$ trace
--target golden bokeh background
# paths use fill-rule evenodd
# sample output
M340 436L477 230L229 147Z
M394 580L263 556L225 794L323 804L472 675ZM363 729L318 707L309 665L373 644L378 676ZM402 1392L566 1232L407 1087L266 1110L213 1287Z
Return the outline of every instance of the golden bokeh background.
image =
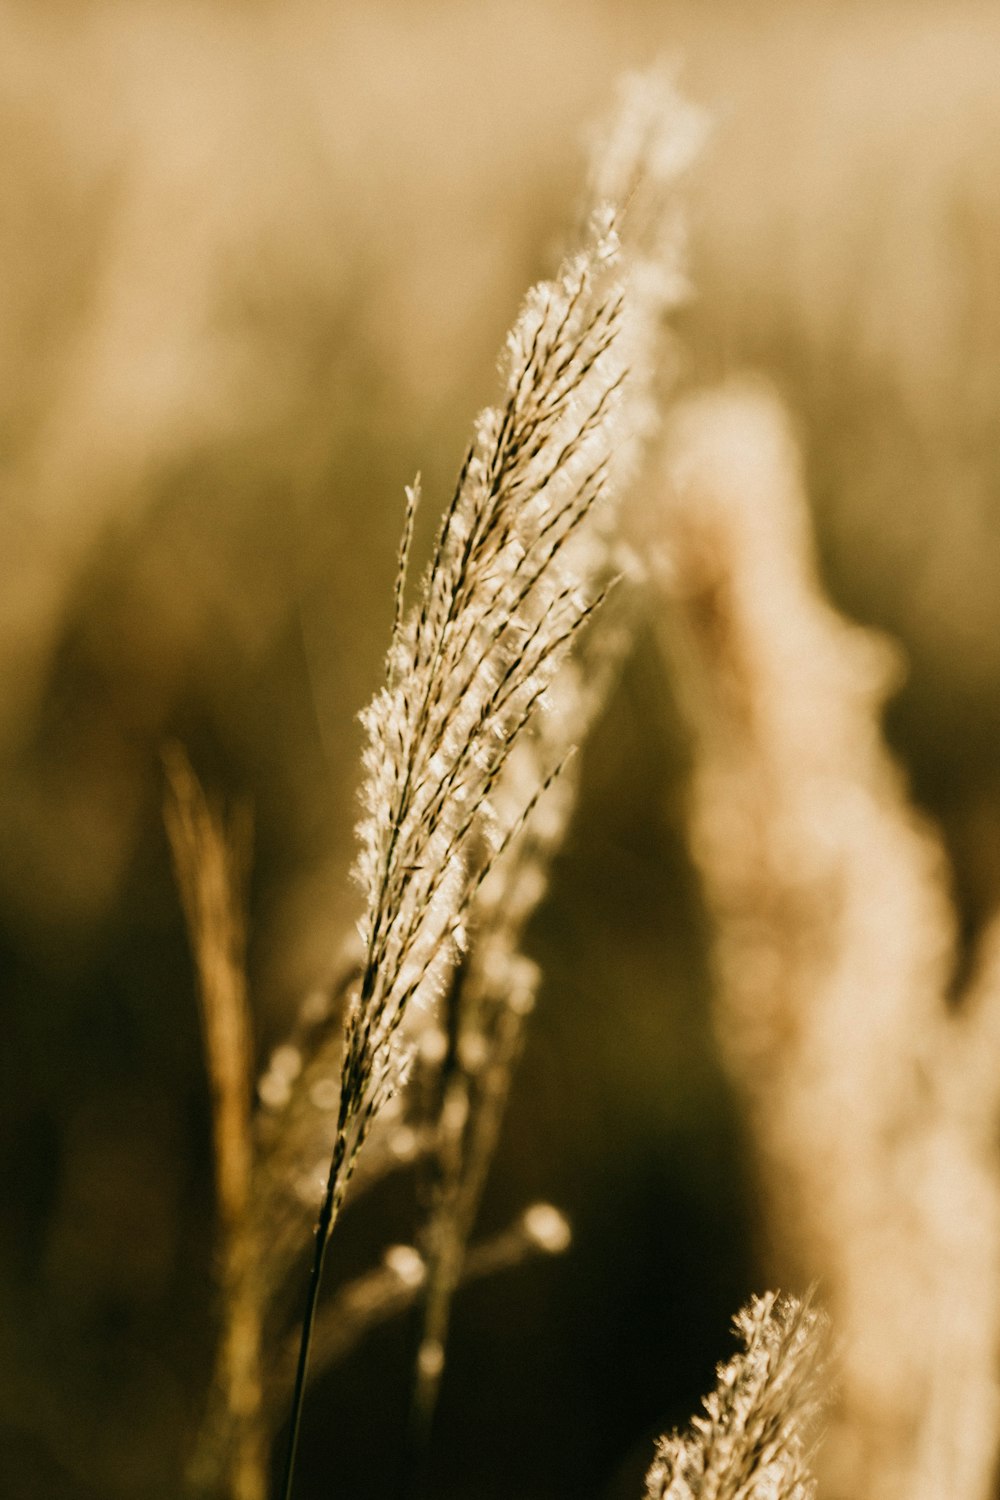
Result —
M211 1358L212 1204L207 1098L191 969L161 821L163 742L182 739L208 785L255 806L250 972L261 1056L284 1032L302 995L329 976L358 911L349 881L362 707L376 686L389 627L403 485L423 471L425 549L476 411L494 397L494 360L526 286L553 268L578 205L588 122L605 114L617 73L666 53L715 122L689 200L691 300L677 321L678 391L752 370L780 391L798 431L826 586L843 612L898 638L908 666L887 721L918 801L944 826L964 932L970 940L1000 898L1000 11L987 0L495 1L2 1L0 15L0 987L7 1026L1 1061L0 1486L25 1500L175 1496ZM726 1320L761 1275L741 1130L710 1037L705 920L683 838L688 748L652 626L643 631L585 757L581 806L531 942L547 978L483 1216L496 1225L538 1196L566 1207L577 1235L571 1255L479 1285L460 1300L438 1431L434 1494L533 1499L638 1496L654 1433L686 1417L726 1348ZM412 1331L389 1328L316 1390L305 1434L300 1500L336 1489L359 1500L394 1489ZM406 1188L384 1193L330 1257L334 1277L411 1231Z

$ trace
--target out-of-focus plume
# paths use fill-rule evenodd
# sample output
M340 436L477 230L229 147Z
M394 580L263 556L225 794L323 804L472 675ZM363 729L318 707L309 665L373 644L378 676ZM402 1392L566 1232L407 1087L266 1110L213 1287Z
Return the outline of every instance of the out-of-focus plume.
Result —
M826 1318L806 1301L770 1293L752 1300L734 1319L734 1328L745 1347L718 1370L717 1387L703 1400L704 1414L693 1418L688 1434L662 1437L646 1483L646 1500L800 1500L811 1500L816 1486L810 1472L810 1451L821 1403L820 1378L825 1358Z
M628 271L629 293L625 312L630 370L629 427L634 439L649 438L659 426L666 383L674 373L667 354L666 319L688 297L687 256L688 224L686 194L680 191L690 170L700 155L711 126L708 112L685 97L677 85L677 68L664 60L645 70L624 74L619 81L611 114L594 128L588 189L588 202L623 205L623 245Z
M908 803L901 775L881 743L877 714L897 669L890 645L842 619L824 599L818 583L795 445L779 403L764 389L747 385L694 398L674 417L669 451L670 495L664 509L666 634L695 732L690 836L715 931L718 1033L731 1073L745 1097L765 1188L767 1230L780 1263L820 1282L842 1347L842 1380L823 1473L829 1495L926 1500L942 1495L983 1500L991 1493L998 1434L997 1360L1000 1331L1000 1166L997 1161L996 1021L1000 1003L995 928L984 943L978 975L959 1004L950 999L956 928L941 840Z

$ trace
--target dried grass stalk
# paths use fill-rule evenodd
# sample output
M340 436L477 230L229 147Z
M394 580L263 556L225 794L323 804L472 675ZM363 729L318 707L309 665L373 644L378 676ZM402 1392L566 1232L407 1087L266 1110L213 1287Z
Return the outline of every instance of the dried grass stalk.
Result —
M425 1443L443 1369L450 1304L495 1148L527 1018L533 1008L539 974L522 952L524 931L546 890L550 865L564 838L575 800L576 782L571 767L539 796L553 765L565 764L573 747L583 742L601 709L625 648L625 630L608 631L606 620L589 632L576 658L561 661L530 728L513 747L492 790L489 802L502 827L515 827L521 808L533 807L476 892L468 911L469 944L445 994L441 1031L426 1036L442 1058L433 1085L436 1149L431 1160L430 1209L421 1240L428 1263L414 1405L414 1438L418 1449ZM684 297L684 223L679 186L702 142L705 116L678 93L672 73L661 66L622 79L611 117L595 131L585 221L608 214L607 204L628 205L621 218L621 267L626 287L621 338L628 352L629 380L623 392L624 422L614 457L614 482L619 491L634 471L656 422L652 393L663 351L666 317ZM593 577L612 574L621 549L615 532L596 533L589 568Z
M164 752L167 786L164 816L197 973L203 1040L211 1094L213 1142L220 1228L219 1275L222 1326L210 1407L192 1466L192 1483L214 1494L222 1483L232 1500L266 1500L266 1447L262 1423L262 1291L257 1240L250 1227L253 1157L251 1110L253 1051L245 969L245 888L251 840L250 817L239 812L227 823L219 811L210 806L184 752L175 744Z
M405 612L405 581L419 486L409 489L385 685L363 716L367 738L357 879L367 903L360 930L364 953L360 980L347 1015L335 1141L318 1226L295 1392L283 1494L290 1494L300 1410L325 1249L354 1168L374 1121L398 1087L407 1067L399 1031L408 1010L434 1003L465 943L471 905L497 859L509 848L559 775L563 762L550 765L524 802L506 818L492 800L505 764L535 716L560 662L603 595L598 579L603 552L594 533L594 514L608 494L625 368L620 342L624 291L618 268L618 233L613 208L593 216L585 249L565 262L556 280L533 288L506 343L503 404L481 413L414 609Z

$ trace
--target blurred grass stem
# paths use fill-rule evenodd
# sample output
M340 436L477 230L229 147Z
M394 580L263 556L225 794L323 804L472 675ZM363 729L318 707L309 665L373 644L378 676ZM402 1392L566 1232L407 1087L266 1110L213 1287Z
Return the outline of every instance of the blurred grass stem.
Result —
M212 1108L213 1151L220 1226L220 1281L222 1325L212 1395L213 1417L202 1427L191 1470L198 1489L216 1494L222 1482L232 1500L265 1500L266 1443L262 1418L262 1285L259 1244L250 1219L254 1157L251 1125L252 1031L247 989L245 894L251 836L250 817L241 809L227 819L209 801L182 748L170 744L163 753L167 787L164 816L197 975L202 1029Z

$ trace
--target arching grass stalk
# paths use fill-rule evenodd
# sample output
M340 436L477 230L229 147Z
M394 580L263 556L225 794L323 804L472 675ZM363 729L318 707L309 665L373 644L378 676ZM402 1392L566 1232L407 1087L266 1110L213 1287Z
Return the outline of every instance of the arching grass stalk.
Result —
M409 1010L433 1004L466 942L465 922L477 892L560 771L563 761L550 766L521 806L497 810L490 797L512 750L531 722L561 659L603 595L599 575L605 554L595 534L596 516L607 495L625 367L621 346L624 288L619 274L616 214L609 207L594 215L585 248L564 264L557 279L533 288L506 343L504 402L481 413L416 604L407 616L403 596L418 487L409 490L385 683L363 716L368 741L363 762L361 849L355 873L367 901L360 929L365 954L360 981L346 1018L337 1132L319 1217L301 1338L281 1496L290 1498L310 1348L326 1249L358 1157L380 1111L406 1074L402 1023Z

